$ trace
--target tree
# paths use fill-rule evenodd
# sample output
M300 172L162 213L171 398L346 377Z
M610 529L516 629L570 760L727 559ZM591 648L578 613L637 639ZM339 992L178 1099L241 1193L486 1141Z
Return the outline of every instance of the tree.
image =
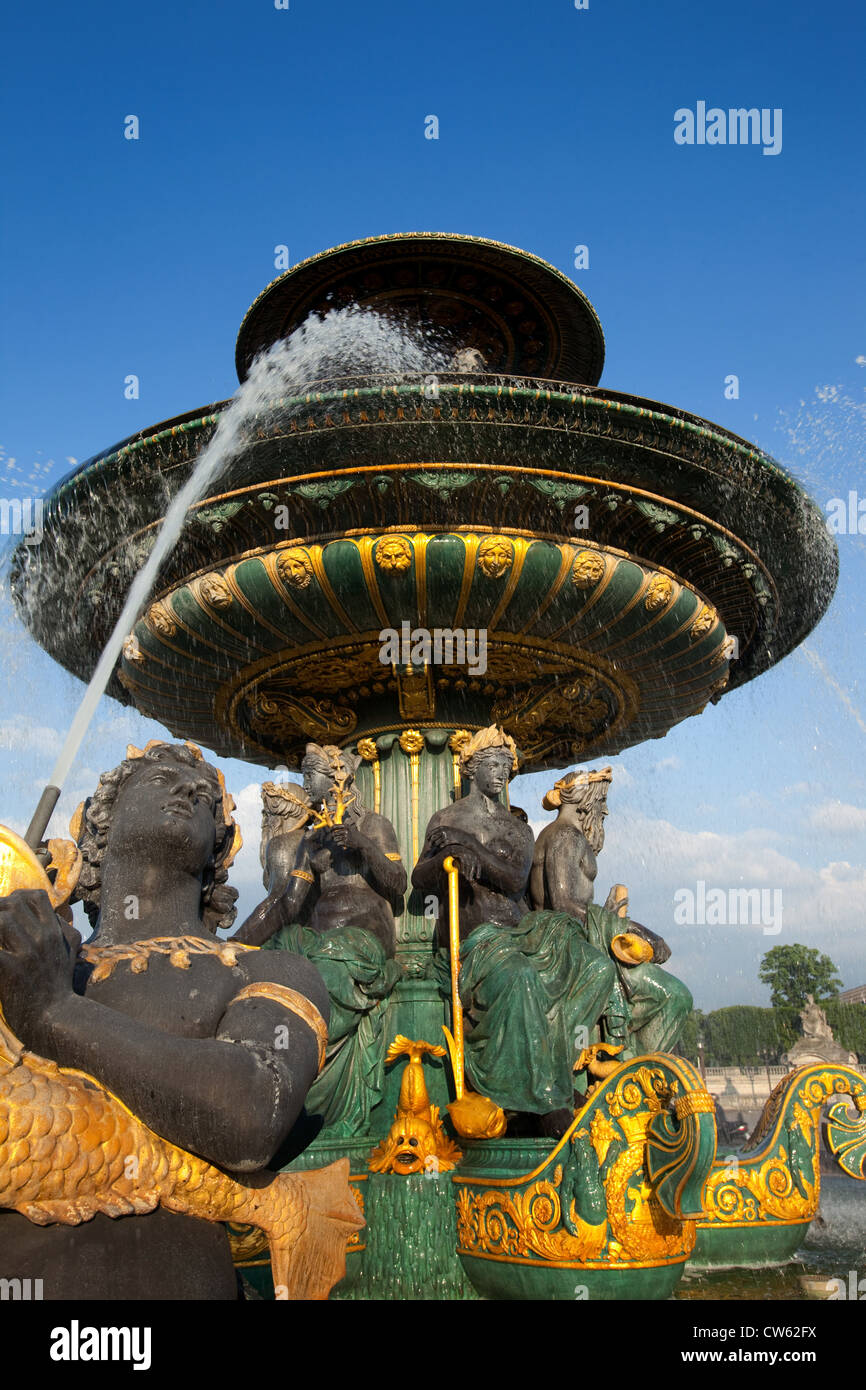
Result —
M833 1031L836 1041L849 1050L857 1054L861 1062L866 1058L866 1004L844 1004L837 1000L829 1003L826 1010L828 1021Z
M759 1066L766 1063L776 1063L784 1052L794 1043L796 1033L784 1009L768 1009L755 1006L735 1005L710 1012L703 1021L706 1062L708 1066Z
M673 1050L676 1054L698 1065L700 1056L699 1043L703 1043L703 1032L705 1020L702 1011L693 1009L687 1016L683 1023L676 1046Z
M787 1006L800 1009L804 1006L807 994L812 994L817 1001L833 999L841 988L836 966L828 956L801 944L774 947L764 955L759 972L760 981L771 986L771 1002L774 1007Z

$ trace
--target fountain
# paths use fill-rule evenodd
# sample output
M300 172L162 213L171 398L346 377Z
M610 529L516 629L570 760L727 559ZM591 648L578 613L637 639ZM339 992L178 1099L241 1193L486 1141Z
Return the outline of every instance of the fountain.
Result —
M216 469L195 472L233 410L223 401L161 423L92 458L57 485L46 506L42 544L18 549L12 582L18 609L35 638L67 669L89 680L115 627L124 641L106 690L183 738L265 767L299 768L309 746L345 751L331 788L347 789L397 834L390 859L417 866L430 819L467 792L461 753L473 736L496 725L515 741L523 773L615 754L665 732L783 660L821 619L835 588L838 556L820 511L774 460L731 432L670 406L598 387L605 349L600 323L586 297L552 266L512 246L451 234L376 237L324 251L278 277L255 301L239 329L236 357L239 380L256 385ZM575 1283L595 1297L668 1297L694 1247L698 1222L705 1247L724 1218L711 1101L691 1064L661 1051L613 1064L562 1135L461 1136L457 1167L414 1171L376 1166L397 1116L410 1114L404 1070L424 1078L416 1116L435 1128L456 1095L450 1072L434 1054L450 1024L455 1080L462 1065L458 1023L436 980L431 954L436 914L425 891L409 886L394 916L393 978L369 1012L379 1049L368 1104L324 1129L294 1166L348 1156L369 1226L352 1239L344 1297L574 1297ZM133 575L151 555L157 576L145 609L119 621ZM812 1089L808 1122L777 1097L774 1112L807 1147L821 1107ZM861 1080L848 1068L827 1068L826 1095L850 1095L866 1109ZM250 1278L267 1278L261 1242L237 1232L238 1260ZM181 496L187 523L170 545L155 539L173 499ZM420 1039L410 1063L386 1065L385 1049L396 1039ZM837 1147L862 1174L861 1120ZM296 346L319 333L324 347L306 359ZM843 1104L833 1109L834 1135L848 1127ZM790 1186L793 1147L778 1169ZM752 1215L752 1225L795 1218Z

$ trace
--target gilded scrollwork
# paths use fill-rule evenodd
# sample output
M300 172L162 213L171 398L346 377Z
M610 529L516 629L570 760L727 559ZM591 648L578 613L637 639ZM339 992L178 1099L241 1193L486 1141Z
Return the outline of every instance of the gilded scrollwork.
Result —
M719 1221L740 1222L764 1221L772 1218L785 1221L808 1221L815 1215L818 1205L818 1155L816 1151L812 1161L814 1171L808 1180L801 1173L799 1186L792 1172L790 1157L783 1144L774 1154L758 1164L744 1164L718 1160L724 1166L714 1169L705 1189L706 1208L709 1215Z
M701 1222L702 1227L749 1224L768 1221L809 1222L817 1211L820 1193L820 1122L822 1106L833 1097L850 1096L857 1111L866 1116L866 1083L849 1067L818 1066L793 1072L781 1080L770 1095L759 1122L744 1151L734 1157L720 1156L713 1166L703 1194L707 1215ZM835 1134L832 1127L838 1112L834 1105L828 1127L828 1146L845 1172L853 1172L846 1160L859 1143L866 1153L866 1120L848 1121L849 1135Z
M601 1264L606 1268L678 1261L687 1258L694 1246L697 1228L692 1216L675 1215L660 1199L657 1181L650 1176L649 1155L657 1139L650 1131L661 1115L670 1112L680 1143L669 1169L683 1177L696 1171L700 1188L714 1153L715 1137L711 1099L700 1085L700 1078L685 1063L674 1067L651 1064L654 1058L636 1064L625 1063L606 1086L598 1088L545 1165L516 1182L460 1176L457 1200L459 1251L466 1255L559 1264Z
M353 710L328 699L298 698L288 694L275 694L271 697L261 694L251 708L249 716L250 725L254 731L264 733L272 740L292 741L303 735L318 741L327 740L333 742L352 734L357 721Z
M459 1188L457 1200L458 1242L461 1252L490 1254L515 1257L539 1257L555 1261L585 1261L599 1259L607 1239L607 1220L594 1227L580 1220L576 1223L578 1234L572 1235L562 1227L562 1207L559 1190L563 1171L558 1165L551 1181L536 1181L523 1191Z

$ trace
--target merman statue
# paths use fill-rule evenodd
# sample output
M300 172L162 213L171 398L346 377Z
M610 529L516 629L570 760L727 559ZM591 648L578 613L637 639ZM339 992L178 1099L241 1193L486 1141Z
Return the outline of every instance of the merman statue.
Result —
M0 999L5 1017L0 1034L0 1264L3 1277L42 1279L45 1299L238 1299L238 1287L224 1221L250 1221L268 1232L281 1296L324 1297L345 1268L345 1240L361 1220L352 1200L346 1163L323 1170L306 1186L299 1175L268 1173L265 1168L290 1135L325 1054L328 995L315 969L299 955L272 956L216 939L215 929L232 924L235 894L225 881L239 838L222 780L196 748L153 741L106 774L72 822L83 862L75 891L96 930L85 946L64 932L46 891L27 889L0 899ZM331 1272L322 1269L313 1245L322 1236Z
M587 940L616 964L617 983L601 1021L602 1041L621 1048L620 1060L643 1053L668 1051L675 1043L683 1023L694 1004L686 985L660 967L670 956L670 949L661 937L626 916L628 901L624 887L616 885L603 908L593 902L598 855L604 844L604 819L608 813L606 799L613 772L609 767L596 772L569 772L544 797L543 806L558 811L557 819L542 829L536 842L530 881L533 906L567 912L582 923Z
M308 743L302 764L304 795L284 784L281 795L290 808L283 824L263 848L268 896L246 921L234 939L297 952L315 964L326 984L331 1005L326 1062L308 1097L307 1106L332 1134L351 1135L362 1133L382 1093L385 1055L384 1004L401 973L395 959L394 914L402 910L407 877L391 822L363 806L353 777L361 758L343 749ZM273 783L264 794L274 806Z
M300 919L304 911L304 903L309 894L310 879L305 871L295 872L299 860L303 858L301 851L307 826L315 814L303 785L288 782L272 783L267 781L261 787L262 809L262 831L260 858L267 895L234 935L232 940L255 946L265 945L280 927L287 926Z
M538 1126L544 1133L561 1133L572 1119L575 1090L574 1064L606 1008L617 977L609 957L586 942L581 922L562 909L526 912L524 901L533 860L534 839L527 822L500 803L499 796L518 765L514 740L494 725L476 733L460 750L460 772L472 784L467 795L432 816L412 881L417 890L438 896L437 968L443 993L450 992L446 860L451 856L459 865L460 972L459 988L466 1016L466 1070L473 1087L504 1110L539 1117Z

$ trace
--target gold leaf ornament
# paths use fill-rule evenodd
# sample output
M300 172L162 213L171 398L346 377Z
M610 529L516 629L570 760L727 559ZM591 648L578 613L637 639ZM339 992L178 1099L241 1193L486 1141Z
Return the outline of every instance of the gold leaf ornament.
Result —
M308 587L311 581L313 573L313 567L311 558L307 550L302 547L293 546L279 552L277 556L277 569L280 577L288 587L296 589L304 589Z
M173 614L167 602L157 601L151 605L147 613L147 619L149 624L158 635L165 638L173 637L178 629Z
M223 609L230 607L233 601L233 596L227 580L220 573L212 572L195 581L193 587L197 597L199 597L212 608Z
M605 564L603 558L597 552L589 550L582 550L576 555L572 568L572 583L579 589L587 590L596 586L604 576L605 570Z
M647 589L645 600L645 607L648 612L657 612L667 606L674 594L674 584L668 576L661 574L655 574L651 580Z
M512 541L508 538L502 535L487 537L481 541L478 551L478 566L488 579L497 579L503 576L512 566L514 557L514 547Z
M378 540L375 551L375 560L380 569L387 571L405 572L410 566L412 557L412 548L407 538L403 536L393 536Z

